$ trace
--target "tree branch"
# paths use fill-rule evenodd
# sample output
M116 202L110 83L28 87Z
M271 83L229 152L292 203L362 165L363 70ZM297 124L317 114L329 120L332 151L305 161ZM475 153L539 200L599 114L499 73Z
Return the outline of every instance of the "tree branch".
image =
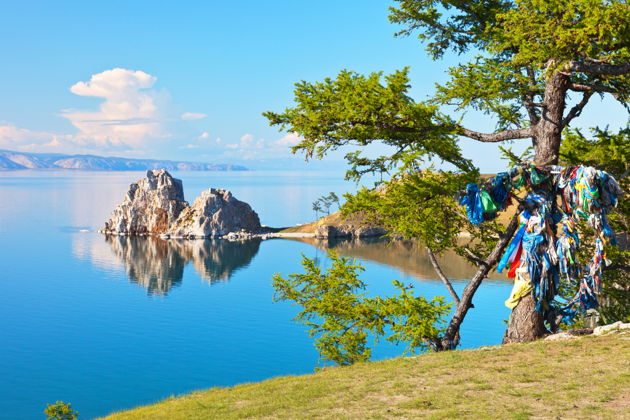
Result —
M582 83L572 83L568 86L570 90L581 92L590 92L597 93L595 92L604 93L610 93L613 97L617 98L619 92L612 88L607 86Z
M571 121L571 120L580 115L583 109L586 105L593 94L593 92L588 91L583 94L582 100L571 109L567 115L562 121L562 126L564 127L568 125Z
M494 133L481 133L458 126L458 133L469 138L482 142L500 142L508 140L518 139L532 137L534 133L531 127L511 130L506 130Z
M530 122L532 126L538 123L539 119L540 119L536 108L543 105L534 103L535 93L530 90L525 93L523 100L523 104L527 111L529 116ZM535 86L536 82L534 70L529 66L526 69L527 74L533 86Z
M450 282L443 272L431 248L430 247L426 247L429 258L430 261L439 278L444 284L448 290L450 294L456 303L456 305L459 305L460 301L459 297L456 292L453 288Z
M473 252L473 251L466 247L464 247L464 251L468 254L468 258L472 261L476 263L478 265L487 265L485 261Z
M594 62L590 61L588 62L572 60L567 66L567 70L574 72L581 72L600 75L619 76L630 73L630 61L617 65L608 64L599 62Z

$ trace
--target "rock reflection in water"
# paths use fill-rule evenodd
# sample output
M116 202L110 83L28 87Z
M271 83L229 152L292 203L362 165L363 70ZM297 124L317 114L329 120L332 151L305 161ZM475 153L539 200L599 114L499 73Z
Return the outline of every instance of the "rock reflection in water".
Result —
M324 250L332 249L340 255L375 262L398 268L402 271L413 275L420 280L439 281L429 259L425 248L411 241L380 239L376 238L356 239L332 238L325 239L309 238L300 238L299 240L310 244ZM449 279L455 282L462 281L468 281L475 273L478 268L452 251L448 251L438 259L443 270ZM510 281L503 275L492 271L489 275L490 279L498 281Z
M245 241L177 240L165 240L155 237L106 236L105 240L111 247L112 252L124 263L129 280L147 289L148 294L167 294L171 288L179 285L182 281L185 266L191 261L201 278L211 284L227 281L236 270L248 265L259 250L260 240L256 239Z

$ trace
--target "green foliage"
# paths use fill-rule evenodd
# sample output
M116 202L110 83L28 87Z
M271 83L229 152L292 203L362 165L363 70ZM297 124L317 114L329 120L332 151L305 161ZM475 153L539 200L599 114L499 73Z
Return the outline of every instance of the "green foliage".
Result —
M509 162L509 166L512 167L527 161L533 161L533 154L532 156L533 147L531 146L527 147L520 155L516 155L513 151L511 147L498 146L499 150L500 150L502 159L503 159Z
M385 84L381 83L382 73L373 73L367 76L344 70L334 79L327 78L323 82L311 83L303 81L295 85L295 107L287 109L282 113L264 112L272 125L278 125L283 129L297 133L305 139L293 148L293 152L302 151L307 158L316 157L321 158L328 152L347 145L365 146L374 142L381 142L398 150L390 155L373 158L364 157L358 150L345 156L351 167L347 177L355 178L365 173L386 172L396 168L402 164L415 164L436 159L450 163L462 170L473 170L471 162L462 157L454 135L456 128L452 120L438 112L436 106L423 103L415 103L407 94L409 87L408 68L384 77Z
M314 201L312 205L312 210L315 211L316 215L317 218L319 213L319 212L323 211L323 210L320 198L319 200Z
M346 195L347 200L342 209L343 214L362 212L366 219L374 223L385 226L397 234L409 239L414 238L438 252L448 248L454 248L463 252L463 247L469 243L458 237L459 232L465 230L475 233L477 237L489 235L495 226L491 223L476 226L470 223L456 202L455 198L458 192L465 188L467 183L478 181L475 173L458 174L429 169L393 177L390 181L384 182L378 190L362 189L355 195ZM493 245L495 240L488 236L488 242L478 242L476 246L483 245L484 249Z
M78 420L78 411L73 411L70 403L66 403L62 401L58 401L54 404L49 404L44 411L47 420Z
M503 58L478 56L472 62L453 67L449 69L450 80L443 85L437 85L437 91L432 102L444 105L455 105L458 111L469 109L480 111L487 115L494 116L497 122L497 130L501 130L530 125L527 114L521 103L523 97L531 91L541 93L545 91L538 78L532 79L528 74L505 64Z
M483 266L503 229L496 221L474 226L468 222L453 197L470 182L478 182L481 176L470 160L462 155L458 144L459 136L486 142L499 142L534 137L548 140L533 143L536 160L554 162L562 138L556 134L577 118L593 94L610 94L626 106L630 93L630 10L626 0L488 0L476 1L396 0L390 11L389 20L400 27L399 36L417 35L432 58L437 59L449 52L476 54L471 61L450 67L447 79L426 102L416 102L409 95L408 67L387 75L377 72L363 75L343 69L336 77L313 83L302 81L295 85L293 106L279 112L264 112L271 125L299 134L304 140L291 150L305 154L306 158L320 158L337 149L351 150L345 155L350 167L345 177L357 180L367 172L391 178L372 190L365 189L354 195L347 195L342 212L360 212L373 221L387 226L393 234L417 239L437 252L450 248ZM614 173L628 165L628 132L612 136L605 130L596 132L594 143L577 132L567 131L561 154L567 163L586 163ZM499 131L487 134L464 128L461 119L468 110L481 111L494 120ZM628 232L627 200L611 218L612 225ZM389 153L379 156L366 155L365 148L375 143L389 146ZM452 106L457 116L445 115L444 106ZM520 158L503 149L509 160L516 163ZM451 170L435 171L434 163L447 163L441 167ZM457 239L457 233L468 232L467 240ZM582 97L577 103L571 96L575 92ZM362 343L358 330L353 343Z
M450 49L457 53L463 53L473 48L485 48L488 42L487 28L496 22L496 14L509 9L511 2L499 0L468 1L398 0L399 7L390 7L389 21L407 28L400 30L396 35L410 35L417 32L418 39L426 43L426 51L435 59L440 58Z
M339 206L339 198L336 193L332 192L330 192L330 194L326 197L331 203L336 204Z
M580 57L598 58L611 63L623 63L630 58L628 48L630 44L630 9L626 1L590 0L517 0L512 7L496 16L498 25L489 28L491 42L489 50L497 52L510 51L513 55L512 59L514 63L523 64L537 63L542 66L552 59L557 66Z
M315 201L312 208L316 213L316 214L320 211L324 211L324 208L329 216L330 212L330 208L333 204L337 204L339 207L339 198L336 193L330 191L330 194L326 196L322 196Z
M608 128L603 129L597 128L591 129L592 137L588 139L579 129L571 130L567 130L564 134L564 138L561 150L561 159L568 164L582 164L601 168L612 174L621 181L630 173L630 126L622 129L617 133L611 133Z
M383 336L387 341L408 343L408 350L412 351L417 348L425 348L427 340L436 338L443 330L443 317L448 314L450 307L441 297L430 300L414 296L410 288L397 281L392 282L400 294L390 297L367 297L364 292L366 284L357 277L364 267L331 252L329 256L332 261L331 267L324 273L313 260L303 256L302 264L306 274L290 274L286 279L279 274L273 276L274 301L290 301L302 308L294 319L308 327L309 334L315 338L315 345L322 360L328 360L341 365L348 365L369 359L371 351L367 343L370 334L376 339Z

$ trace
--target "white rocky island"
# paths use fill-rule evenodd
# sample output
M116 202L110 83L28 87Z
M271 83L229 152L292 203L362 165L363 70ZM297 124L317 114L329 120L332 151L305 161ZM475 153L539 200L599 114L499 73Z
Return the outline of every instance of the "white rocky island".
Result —
M212 188L201 193L192 206L185 202L182 181L174 178L165 170L149 170L146 177L132 184L123 201L112 213L101 233L117 235L153 235L165 238L215 238L226 237L230 238L248 236L262 232L259 217L248 204L234 198L230 191Z

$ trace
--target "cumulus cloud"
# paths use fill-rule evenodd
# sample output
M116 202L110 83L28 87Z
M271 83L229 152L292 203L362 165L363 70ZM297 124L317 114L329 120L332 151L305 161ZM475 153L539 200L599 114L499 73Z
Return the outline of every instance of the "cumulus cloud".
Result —
M78 130L77 138L88 139L101 146L127 146L136 147L144 144L147 139L163 137L164 133L165 109L166 97L163 92L159 92L152 88L157 81L156 77L141 71L136 71L121 68L117 68L92 75L88 82L79 81L71 87L70 91L76 95L104 98L97 111L66 110L62 113Z
M126 155L141 155L170 143L171 147L190 148L219 147L220 139L212 140L208 132L203 132L197 137L193 135L189 144L182 146L177 140L190 130L185 127L188 121L205 118L206 114L189 112L173 114L170 110L170 99L166 91L154 88L158 78L143 71L115 68L91 75L88 80L78 81L68 89L77 96L99 98L100 102L94 109L66 109L61 112L61 116L68 119L76 129L76 133L55 133L44 131L36 131L18 127L8 122L0 121L0 148L22 151L73 153L94 153L115 152Z
M206 115L208 114L198 113L186 112L181 115L181 119L184 120L195 120L202 119L208 116Z

